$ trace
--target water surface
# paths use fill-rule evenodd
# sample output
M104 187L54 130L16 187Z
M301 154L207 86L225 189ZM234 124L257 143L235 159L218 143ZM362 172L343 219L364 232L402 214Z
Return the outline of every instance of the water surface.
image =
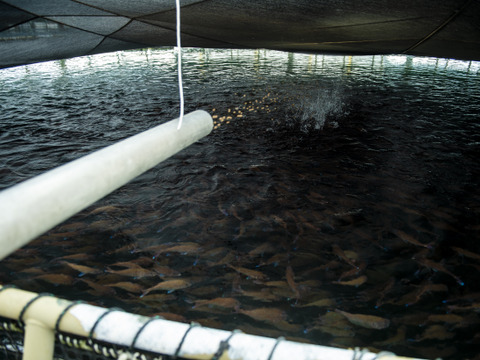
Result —
M205 109L213 115L216 124L212 134L161 164L0 262L0 281L33 291L48 292L70 299L81 299L146 315L159 314L168 318L231 330L236 328L251 333L341 347L364 347L426 358L475 358L479 348L480 199L478 190L480 175L480 101L479 64L449 60L399 56L343 57L290 54L270 51L190 50L183 54L186 110ZM175 51L146 49L65 60L0 70L0 185L2 189L178 116L178 102ZM366 321L358 315L376 316Z

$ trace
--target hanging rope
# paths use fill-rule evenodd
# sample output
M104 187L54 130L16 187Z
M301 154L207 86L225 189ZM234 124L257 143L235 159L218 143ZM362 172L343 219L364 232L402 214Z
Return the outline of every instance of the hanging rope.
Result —
M177 39L178 59L178 63L177 61L178 67L177 71L178 73L179 92L180 100L180 112L179 121L177 129L178 130L181 128L184 114L184 97L183 93L182 70L181 60L182 56L181 44L180 17L180 0L176 0L176 31Z

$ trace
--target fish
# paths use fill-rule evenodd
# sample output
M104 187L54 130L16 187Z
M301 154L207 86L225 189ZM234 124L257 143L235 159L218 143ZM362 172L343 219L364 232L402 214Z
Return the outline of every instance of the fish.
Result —
M245 220L240 216L239 215L237 210L237 206L234 205L236 204L232 204L232 206L230 208L231 212L234 217L240 221L241 221ZM243 223L240 225L244 225ZM245 231L244 229L243 232ZM228 117L227 118L228 120ZM231 120L231 117L230 118Z
M435 271L442 272L450 276L455 279L455 280L460 286L464 286L465 284L461 279L448 270L442 265L440 264L425 258L418 258L420 259L415 259L419 264Z
M139 268L143 266L147 266L156 262L149 256L145 256L129 261L123 261L117 262L111 265L112 266L118 267L135 268Z
M283 219L276 215L271 215L271 220L272 218L273 222L279 225L285 229L286 231L287 227L287 224Z
M345 272L341 274L338 281L342 281L342 279L350 277L356 275L367 267L365 262L362 262L358 264L358 266Z
M252 250L248 253L248 256L253 257L258 256L262 256L266 253L274 253L275 251L275 249L273 245L269 242L266 242L258 246Z
M236 309L240 305L239 301L233 298L229 298L219 297L220 298L216 298L208 300L199 300L195 301L194 306L193 308L206 307L211 308L232 309Z
M76 231L69 231L67 232L51 233L47 235L52 239L59 238L64 239L78 235L78 232Z
M296 283L295 282L294 278L295 276L292 268L289 264L286 269L286 279L289 286L291 290L295 293L295 296L298 300L300 297L300 293Z
M407 327L403 325L398 328L396 334L383 341L375 341L374 343L375 345L383 347L395 345L401 345L405 343L406 336L407 332Z
M454 311L473 311L477 313L480 313L480 302L476 302L478 303L473 303L470 305L463 306L459 305L449 305L448 308L449 310Z
M250 278L256 280L267 280L268 276L259 271L246 268L242 267L235 267L231 265L227 265L231 268L239 273L244 275L248 278Z
M292 291L289 287L287 288L277 288L275 287L270 289L271 293L282 298L292 299L296 299L298 302L298 298L296 293Z
M275 266L282 262L286 260L288 256L284 253L279 253L274 255L268 259L260 263L259 266L264 266L274 264Z
M138 279L139 278L151 277L158 276L158 273L154 270L147 269L140 267L133 267L120 270L114 270L109 267L107 269L108 274L109 273L130 277Z
M300 308L309 307L330 307L335 305L336 303L334 299L330 298L324 298L302 305L298 305L295 307L302 307Z
M285 321L287 317L285 312L277 308L259 308L250 310L246 310L237 308L237 312L241 314L245 315L255 320L273 324L283 321Z
M192 284L188 281L183 279L177 279L173 280L166 280L161 282L154 286L147 289L142 293L141 297L143 297L153 291L166 291L170 293L171 292L189 287Z
M57 229L63 231L68 231L82 229L86 228L88 226L83 222L75 222L71 223L66 223L58 227Z
M379 330L387 328L390 326L390 320L388 319L372 315L357 314L349 313L335 308L335 312L336 312L342 315L350 322L355 325L366 328Z
M217 207L220 212L225 216L229 216L230 215L227 211L225 207L224 207L222 203L218 203L218 206Z
M99 274L103 272L103 271L97 268L95 268L83 265L76 264L64 261L65 262L61 262L66 265L72 269L77 271L81 273L82 274Z
M245 234L246 228L244 223L242 222L239 227L239 232L238 234L234 236L235 241L236 240L243 236Z
M391 277L383 286L382 290L378 293L377 300L375 307L375 308L379 308L381 305L385 304L385 301L384 300L388 292L389 293L390 292L395 284L395 278Z
M201 249L201 248L198 244L194 243L183 243L185 244L181 244L166 248L163 250L157 253L155 257L163 253L172 253L172 252L184 254L194 254L198 253Z
M209 261L208 264L211 267L218 266L227 265L237 258L236 257L235 252L231 251L227 253L223 258L216 262L213 262Z
M105 285L97 284L96 282L82 278L77 280L80 281L88 285L88 286L94 290L94 295L99 296L114 296L117 292L112 288Z
M101 206L94 209L87 214L85 215L87 216L97 214L102 212L105 213L109 213L123 211L119 207L111 205L107 205L105 206Z
M154 306L162 305L168 301L176 300L176 296L173 294L161 293L163 294L157 293L152 293L154 294L149 294L144 296L140 296L142 297L142 303L146 303L151 304Z
M200 298L204 298L213 296L218 293L218 285L207 285L209 286L205 286L190 288L185 290L189 295L193 295L196 297Z
M442 325L436 324L430 326L426 328L422 334L416 338L416 341L421 342L419 341L430 340L445 340L453 338L456 334L452 332L448 332L444 326Z
M417 295L418 301L424 294L428 293L433 292L447 292L449 291L448 287L444 284L440 284L426 283L425 285L421 286L421 287L418 291Z
M347 256L344 252L337 244L333 244L332 247L332 252L347 263L353 267L357 269L359 269L359 267L355 264L355 260L348 257Z
M264 283L265 286L273 287L286 288L288 289L289 288L289 284L286 281L280 280L276 281L269 281Z
M37 276L33 279L39 279L50 283L56 285L70 285L73 283L74 279L73 277L65 274L44 274L42 275Z
M476 260L480 260L480 255L467 250L456 247L450 247L460 255L463 256Z
M272 293L272 291L268 288L263 288L262 290L256 291L250 291L244 290L239 286L238 286L234 288L234 291L239 292L242 296L249 297L255 300L258 300L264 302L269 302L281 300L280 299L278 295Z
M45 271L37 267L31 267L33 268L28 268L18 271L18 273L31 274L35 274L39 275L47 273Z
M424 244L417 240L412 236L400 230L396 229L395 228L392 232L399 238L405 242L414 245L427 248L430 249L432 248L432 244Z
M427 319L428 322L434 322L451 323L453 324L462 322L464 318L460 316L455 314L448 313L446 314L434 314L430 315Z
M296 333L303 330L303 326L300 324L292 324L285 320L279 320L281 321L277 321L274 323L273 324L276 328L286 332L295 333Z
M177 314L166 312L159 312L151 315L154 316L158 316L166 320L168 320L178 322L182 322L186 323L188 322L186 318L184 316Z
M218 247L202 252L202 258L215 258L221 255L224 256L224 255L228 250L227 248L223 247Z
M349 286L353 286L357 287L365 283L368 279L366 275L362 275L354 279L346 281L333 281L332 283L340 285Z
M113 220L109 219L107 220L100 220L93 222L89 225L89 228L90 230L99 231L106 229L111 229L115 228L114 223L113 225ZM118 228L120 224L117 224L117 226Z
M316 325L307 329L307 333L313 330L316 330L326 334L328 334L336 338L341 337L345 337L352 338L355 334L355 333L351 328L347 327L341 327L322 325Z
M418 296L418 292L419 291L415 290L407 293L402 296L397 300L393 301L393 300L388 302L395 305L406 306L410 306L417 303L417 302L422 298Z
M112 284L108 285L105 286L107 286L115 288L119 288L131 293L141 293L143 292L143 288L141 285L130 282L119 282L117 283Z
M156 264L152 267L153 272L154 271L160 276L175 277L183 275L178 271L169 267Z
M300 224L304 227L306 227L316 232L320 229L311 222L301 215L298 214L297 217Z
M77 254L66 255L58 258L55 260L77 260L81 261L90 259L92 256L91 254L83 253L75 253Z

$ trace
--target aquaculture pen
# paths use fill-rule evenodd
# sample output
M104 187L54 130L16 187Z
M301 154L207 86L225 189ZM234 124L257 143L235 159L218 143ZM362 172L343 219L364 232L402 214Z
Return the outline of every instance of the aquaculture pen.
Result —
M188 324L170 321L155 317L150 318L132 314L116 309L108 309L78 302L73 302L57 298L50 294L39 294L22 290L9 286L0 286L0 356L15 358L23 354L23 360L41 360L79 358L74 354L80 354L81 358L112 358L121 360L136 359L167 359L171 358L239 360L326 359L346 360L355 359L400 359L392 353L376 354L365 349L343 349L292 342L282 338L276 339L202 327L197 324ZM178 119L170 121L64 165L0 192L0 260L17 249L169 157L210 133L214 124L211 117L206 111L196 111L184 116L182 128L177 131Z

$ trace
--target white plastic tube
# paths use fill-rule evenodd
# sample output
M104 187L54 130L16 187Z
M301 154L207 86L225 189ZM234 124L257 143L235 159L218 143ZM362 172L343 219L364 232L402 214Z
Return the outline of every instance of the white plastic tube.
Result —
M62 316L58 329L68 334L73 334L86 337L91 334L93 339L129 348L135 340L135 349L173 356L177 354L182 358L199 360L204 359L212 359L222 345L222 341L229 341L220 359L225 360L347 360L416 360L411 358L397 356L392 353L382 353L376 354L365 349L351 350L296 342L246 334L238 333L198 326L192 327L188 324L160 319L154 319L117 310L111 310L88 304L77 304L66 311L71 302L50 296L45 296L32 303L31 301L39 294L11 288L0 292L0 316L16 320L28 305L22 319L27 323L33 323L38 327L31 327L31 337L40 336L40 340L25 343L25 352L32 353L36 348L37 356L30 358L36 360L51 360L50 354L40 357L39 347L45 348L45 354L53 347L53 340L48 340L48 328L53 333L59 317ZM34 349L26 348L31 343ZM138 357L132 356L124 358L132 359Z
M178 118L131 137L33 178L0 192L0 260L45 232L128 182L211 132L213 125L212 117L205 111L199 110L186 115L183 119L182 129L177 131Z

